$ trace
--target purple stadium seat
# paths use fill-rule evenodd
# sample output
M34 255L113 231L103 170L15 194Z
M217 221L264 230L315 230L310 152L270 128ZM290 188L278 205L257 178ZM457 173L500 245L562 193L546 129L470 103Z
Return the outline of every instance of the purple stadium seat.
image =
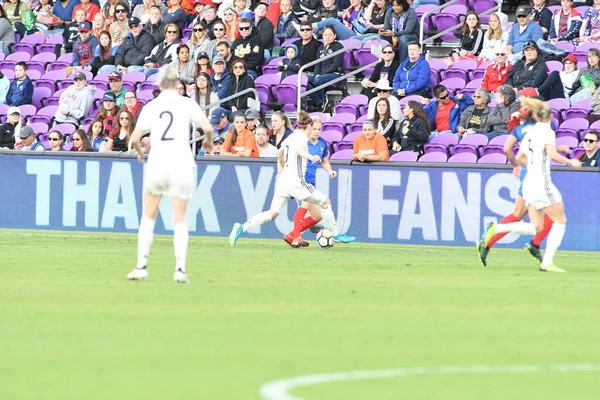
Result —
M135 84L135 85L146 80L146 75L142 72L128 72L122 76L123 81L124 85L126 82L130 82Z
M325 122L327 122L329 119L329 115L325 113L319 112L314 112L309 114L313 119L318 118L320 119L322 123Z
M354 94L345 98L339 103L334 106L335 114L347 113L353 115L355 120L358 115L358 107L368 103L368 99L367 96L360 94Z
M272 74L268 74L266 75L258 76L255 80L255 89L260 93L264 93L266 96L266 102L272 102L272 95L271 88L279 84L280 80L279 76Z
M589 127L589 123L590 122L583 118L580 118L574 117L564 121L559 127L560 128L566 128L574 130L581 130L588 129Z
M326 131L322 131L320 136L327 142L330 143L338 142L342 140L343 136L342 135L339 131L335 130L324 130Z
M505 155L504 154L492 153L493 154L488 154L481 157L477 162L477 163L486 164L506 164L507 160Z
M56 62L51 62L47 67L48 71L62 71L66 68L72 65L70 63L64 62L54 61Z
M276 65L263 65L262 67L262 71L263 75L274 75L278 77L279 78L278 74L277 76L276 74L280 72L278 66Z
M152 90L158 89L158 87L155 82L151 82L145 81L147 82L141 82L138 87L138 89L139 91Z
M74 84L74 80L72 79L66 78L68 79L61 80L57 82L58 89L61 90L66 89Z
M277 57L270 60L268 64L269 65L273 65L277 66L279 61L281 61L285 59L285 57L283 56L279 57Z
M36 35L27 35L19 41L19 44L32 44L36 46L40 44L45 43L46 39L47 38L43 35L39 34L34 34Z
M34 56L36 52L35 45L28 43L16 43L14 46L14 50L15 52L24 53L28 54L30 58Z
M589 113L591 107L586 107L586 104L581 104L581 108L576 104L562 111L561 116L563 121L571 120L576 119L584 119ZM578 102L578 104L580 103L582 102Z
M330 160L352 160L352 158L354 153L352 149L348 149L344 150L342 150L335 152L332 156L331 154Z
M464 5L452 5L448 6L431 16L432 22L439 32L443 31L452 27L456 25L463 20L467 12L467 7ZM453 32L445 33L441 38L443 40L456 40L457 38Z
M591 124L589 127L590 130L600 130L600 120L598 120Z
M0 61L0 69L3 70L12 70L14 71L15 66L17 62L18 61L12 60L2 60L4 61Z
M570 158L573 159L579 157L579 155L580 155L585 152L585 149L583 147L579 147L579 146L577 147L572 149L571 151Z
M445 86L447 89L455 91L465 88L466 84L465 80L460 78L451 78L443 80L438 84Z
M31 116L36 114L37 110L35 106L31 104L27 104L17 107L21 110L21 115L23 118L27 118Z
M449 68L448 67L446 63L445 63L443 59L439 58L434 58L429 61L430 67L432 69L438 70L438 71Z
M75 125L68 123L62 123L56 125L52 127L53 130L57 130L61 132L64 135L72 134L76 129Z
M410 151L404 151L393 154L390 158L389 161L396 162L416 162L417 160L417 153Z
M560 61L554 60L550 60L552 61L547 61L546 64L550 72L556 71L558 72L562 71L563 67L563 65Z
M565 109L570 107L570 101L564 98L555 98L557 99L552 99L548 101L548 104L552 110L557 110L561 111Z
M481 134L470 134L472 135L467 135L462 138L459 143L460 144L468 144L478 146L480 146L488 144L488 139L485 135Z
M48 125L51 121L58 108L59 107L55 105L51 105L49 106L43 107L42 109L38 110L37 114L31 117L29 122L31 123L38 122L44 122Z
M579 62L585 62L587 59L587 54L588 50L593 48L600 49L600 44L596 43L586 43L578 46L573 53L577 58Z
M102 89L104 91L109 90L109 86L107 82L105 81L94 79L88 81L88 84L94 86L98 89Z
M417 17L417 18L419 22L424 28L424 33L426 33L430 31L432 22L431 21L431 14L424 18L423 17L424 14L438 7L437 5L432 4L428 4L426 5L421 5L416 9Z
M489 154L497 153L500 154L504 154L504 145L494 144L487 144L489 145L482 146L479 150L481 156L483 156Z
M137 97L139 101L144 100L147 102L148 102L154 99L153 91L144 90L142 91L137 92Z
M440 75L443 80L451 78L458 78L462 79L466 81L468 78L468 71L477 69L477 62L473 60L461 60L452 64L450 68L440 71Z
M440 134L431 139L430 143L435 143L442 144L446 146L449 146L454 145L458 143L459 136L454 134Z
M354 58L356 61L357 65L361 66L365 66L377 60L378 58L374 56L371 52L371 48L362 47L362 48L355 49L353 53Z
M579 141L577 138L571 137L561 137L556 139L556 144L557 146L562 145L568 146L570 148L574 148L578 147Z
M46 138L49 130L48 125L48 124L41 122L37 122L33 123L29 123L28 126L30 126L33 130L36 135L42 135L42 138L45 134Z
M287 47L292 44L299 39L297 38L299 37L294 37L296 38L290 38L283 42L282 47L286 48Z
M72 65L73 61L73 53L68 53L61 56L56 60L59 62L65 62Z
M470 6L477 14L481 15L485 11L489 10L497 5L495 0L470 0L469 2ZM481 23L488 23L489 19L489 14L481 17Z
M432 152L434 153L430 153L422 155L418 160L418 162L443 163L447 162L448 157L447 154L446 154L439 152Z
M402 109L406 104L409 101L416 101L420 103L423 99L423 97L419 95L410 95L401 98L399 103Z
M564 41L560 41L554 44L556 45L556 46L565 50L570 53L574 51L575 50L575 46L572 43Z
M556 138L568 136L573 137L577 139L579 139L579 137L578 130L574 129L566 128L559 128L555 131L556 137Z
M7 56L5 60L10 61L8 60L13 61L19 62L24 61L22 62L27 62L31 59L32 55L26 52L16 52Z
M10 80L14 79L14 70L11 70L1 69L2 73L4 74L6 78Z
M465 152L463 153L459 153L454 155L449 158L447 162L450 163L475 163L477 160L477 155L472 153Z
M0 116L6 116L7 114L7 112L10 106L6 104L0 104Z
M337 151L345 149L352 149L354 145L354 140L363 133L361 132L363 131L358 131L350 133L346 136L340 141L339 141L333 145L334 150Z
M506 141L509 135L505 134L496 137L490 140L489 143L491 145L497 145L504 146L504 144Z
M458 144L450 147L449 150L451 156L461 153L470 153L476 155L478 155L477 148L477 146L472 144L466 144L460 143Z
M468 94L466 95L472 96L481 86L482 79L478 78L476 78L468 81L464 89L460 90L459 92L463 94Z
M356 116L352 114L348 113L342 113L338 114L334 114L328 121L323 123L323 129L330 129L337 130L344 135L346 134L346 126L355 122Z
M435 152L439 152L447 155L449 151L449 146L439 143L428 143L424 145L424 153L427 154Z

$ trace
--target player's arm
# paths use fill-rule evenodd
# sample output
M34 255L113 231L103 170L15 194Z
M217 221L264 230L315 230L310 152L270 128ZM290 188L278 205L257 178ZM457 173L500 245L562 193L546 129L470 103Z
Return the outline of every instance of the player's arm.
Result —
M196 125L197 129L200 129L203 133L205 137L203 141L203 146L207 152L212 151L213 135L213 128L209 121L204 114L202 110L194 116L193 120Z
M509 162L516 168L520 167L520 165L517 161L513 151L514 146L515 146L518 141L517 137L516 137L512 135L508 135L508 137L504 145L504 149L503 150L506 157Z
M317 155L311 155L306 148L303 147L299 147L297 151L298 156L305 158L312 161L313 162L320 162L321 160L321 158Z
M133 147L134 147L138 154L138 158L142 163L144 159L143 157L144 153L141 143L141 139L145 132L142 128L136 127L133 132L130 139L131 142Z
M558 163L569 165L577 169L581 168L581 164L580 160L576 159L569 159L560 154L557 150L555 144L546 144L545 147L546 152L550 159Z
M321 164L324 170L328 172L331 178L335 178L337 175L336 171L333 171L328 157L325 157L321 159Z
M284 148L282 145L278 150L277 155L278 161L277 163L278 175L283 171L284 167Z
M516 157L516 160L519 165L523 167L527 167L527 159L524 153L520 150Z

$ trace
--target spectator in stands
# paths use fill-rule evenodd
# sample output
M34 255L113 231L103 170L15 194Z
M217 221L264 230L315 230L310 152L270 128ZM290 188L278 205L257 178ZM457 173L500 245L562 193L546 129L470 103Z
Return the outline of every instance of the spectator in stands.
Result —
M211 153L210 154L216 155L220 155L220 154L222 150L222 146L225 142L225 138L221 136L215 136L213 139L213 149Z
M301 67L300 60L297 47L293 43L285 48L285 58L278 62L278 67L281 72L281 78L282 80L289 76L298 74L299 68Z
M71 53L73 50L73 46L75 42L79 36L79 24L85 22L85 11L82 10L75 13L75 19L68 24L62 33L64 46L63 46L65 53Z
M270 53L274 45L274 27L270 20L266 18L267 10L267 4L260 2L254 7L254 26L259 38L259 43L264 52L265 59L266 58L268 62L271 58Z
M390 86L392 86L399 63L394 58L394 52L392 44L388 44L383 47L382 52L382 61L376 65L374 70L369 79L363 79L361 82L362 87L361 94L365 95L370 99L376 96L373 91L378 81L382 79L387 80Z
M293 2L293 11L297 19L302 20L306 16L314 15L319 8L320 0L298 0Z
M353 160L362 162L375 161L389 161L389 152L386 140L382 135L377 132L375 123L371 120L367 120L363 122L363 128L362 135L360 135L354 140L353 153Z
M171 64L177 57L177 52L179 48L179 30L176 24L171 23L167 23L165 27L165 40L162 42L155 45L148 56L144 58L143 71L147 78L152 75L158 72L159 68L162 66Z
M392 95L393 89L385 79L380 79L377 84L374 90L376 94L376 97L372 98L369 102L368 110L367 115L369 119L374 120L377 110L377 103L379 99L387 99L389 104L390 114L392 118L396 121L400 121L402 118L402 113L399 101L396 97Z
M21 128L19 135L20 141L21 142L15 145L15 150L22 150L41 151L45 150L44 146L36 139L33 129L28 126L25 126Z
M15 145L16 141L16 137L19 130L15 130L18 124L20 128L21 121L20 112L17 107L10 107L7 111L7 122L0 126L0 148L7 149L13 149Z
M3 3L3 7L8 19L13 27L14 28L15 22L19 22L25 12L29 11L28 5L20 0L8 0Z
M172 63L171 62L171 67L176 71L179 78L185 85L189 86L194 84L194 80L198 73L196 67L194 60L190 58L190 52L188 46L184 44L180 44L176 50L176 56Z
M85 152L96 152L92 145L89 141L84 130L78 128L73 134L73 144L72 151Z
M115 14L116 14L115 9L117 5L119 2L119 0L107 0L107 1L102 8L102 12L105 16L106 18L107 26L111 25L114 20L116 19Z
M264 63L264 48L262 48L260 41L261 40L256 31L251 20L243 17L240 21L239 26L241 37L233 43L231 51L239 59L243 60L248 73L253 79L257 78L261 68Z
M457 129L457 133L461 136L473 134L483 134L487 133L486 128L487 121L491 111L488 105L491 101L490 94L486 89L478 89L472 97L473 97L474 104L465 109L462 114Z
M395 74L393 82L394 90L400 98L411 95L420 95L424 97L430 97L431 79L431 70L429 64L421 53L421 47L420 43L415 41L408 44L408 58L401 62Z
M257 148L259 152L259 157L277 157L277 148L270 143L269 142L269 138L268 129L265 125L259 124L255 129L255 135ZM287 0L283 0L282 3L285 1Z
M156 43L162 43L165 39L165 32L164 34L166 23L162 19L162 15L160 6L155 5L151 5L149 12L149 17L148 21L144 24L144 29L151 34L155 39ZM193 40L193 34L191 39L190 37L190 41Z
M420 29L416 12L409 6L406 0L392 0L392 8L387 11L383 30L379 34L385 39L392 42L393 46L398 46L400 64L408 57L408 43L419 40L419 29Z
M548 37L552 23L552 18L553 16L552 11L547 8L550 4L550 0L530 0L531 10L531 21L538 23L541 28L544 40L546 40Z
M162 20L162 15L167 12L167 8L162 2L153 0L144 0L141 3L136 5L133 9L131 16L139 18L142 24L145 25L151 20L151 10L156 7Z
M411 151L421 153L424 144L428 142L431 130L427 115L420 104L416 101L410 99L404 107L403 113L406 118L400 124L400 128L394 133L392 148L393 152L406 151Z
M0 104L6 104L7 99L7 95L11 84L11 82L0 70Z
M32 14L27 12L22 15L22 18L14 23L14 29L6 17L6 19L0 28L0 38L9 32L5 30L5 26L10 28L11 31L19 33L21 38L35 33L41 31L45 33L48 31L49 27L48 23L52 22L52 19L47 17L51 14L52 6L50 0L43 0L35 4L33 3L27 4ZM6 47L6 41L2 40L3 43Z
M307 74L308 82L307 87L311 89L331 81L339 77L343 63L344 53L340 53L335 56L327 59L315 65L314 72ZM323 43L319 48L318 55L318 59L328 56L344 48L343 44L337 41L337 35L335 29L331 27L326 27L323 32ZM313 103L311 110L316 111L326 108L325 99L325 90L322 89L310 95L312 99Z
M254 134L257 126L263 124L260 120L260 114L258 110L251 108L250 108L246 110L245 114L247 121L247 126Z
M110 32L113 44L113 45L118 46L122 45L126 37L130 32L130 27L128 22L129 16L129 8L125 2L119 1L115 8L115 19L110 25ZM136 20L139 21L139 18Z
M376 111L374 116L372 119L376 126L377 131L385 138L390 150L392 146L392 139L395 134L398 128L398 121L391 117L389 100L386 98L379 98L376 102Z
M74 83L70 86L61 94L57 110L54 117L56 123L64 123L69 122L79 127L81 121L89 112L93 101L93 97L96 87L87 84L87 79L84 73L79 72L74 75Z
M188 13L187 14L186 20L186 24L188 27L193 25L196 21L201 21L203 15L203 11L205 6L200 0L195 0L193 5L193 9L192 12Z
M91 24L84 20L79 26L79 37L73 45L73 66L75 71L80 71L84 69L88 71L92 71L92 63L94 56L94 51L98 46L98 41L96 37L91 35Z
M583 20L579 35L580 35L580 42L584 42L597 41L600 39L600 0L594 0L592 5L586 10L583 16Z
M246 65L243 60L237 59L232 63L231 72L231 78L229 88L228 96L231 96L249 88L255 88L254 81L247 72ZM248 107L247 103L249 98L253 96L253 94L249 92L245 94L228 101L227 106L233 111L245 111Z
M128 110L132 115L135 121L136 121L143 107L143 105L138 101L137 97L136 92L131 90L127 90L124 97L125 99L125 104L124 109Z
M312 24L313 23L325 20L328 18L337 18L339 10L335 0L322 0L316 11L308 14L308 18L307 22Z
M15 32L6 15L5 11L0 6L0 39L5 46L1 49L6 57L10 54L13 47L16 41L15 36Z
M513 65L508 59L507 48L504 46L500 46L495 49L495 63L489 64L486 68L481 84L481 88L487 90L488 92L495 93L498 87L502 86L506 80L509 72Z
M305 65L312 61L317 60L319 48L321 46L321 42L316 39L313 34L314 33L313 28L311 23L307 23L305 22L300 25L299 33L301 38L293 43L298 49L298 53L300 57L300 64ZM305 69L306 73L314 71L314 66L311 66ZM329 2L333 0L325 0Z
M461 43L459 51L459 55L463 57L467 55L473 55L478 56L483 48L484 34L480 24L478 15L473 11L469 11L466 16L461 32Z
M368 30L364 23L364 9L361 0L350 0L350 7L338 13L338 18L329 18L312 23L312 26L315 32L319 32L327 27L331 27L335 29L340 40L345 40L351 38L361 39L372 34L362 35ZM295 27L298 31L301 27L295 23Z
M569 94L569 99L572 105L581 100L591 98L596 88L600 87L600 50L593 48L587 51L587 67L580 70L578 76L573 84L573 88ZM586 83L585 88L582 84L582 79Z
M221 156L255 157L259 157L259 153L254 135L247 127L247 121L243 112L237 112L233 114L233 124L222 147Z
M203 15L204 17L203 21L208 32L210 40L215 39L212 29L215 23L221 21L221 19L217 17L215 5L209 4L204 7Z
M479 56L485 59L495 59L495 52L497 48L506 48L509 33L503 29L499 16L495 13L490 15L487 32L484 36L483 48Z
M432 130L431 138L443 133L457 133L457 128L460 121L460 117L466 108L474 104L473 100L469 96L462 94L458 94L452 97L445 86L441 85L437 85L432 89L435 99L430 101L427 97L421 101L425 105L424 110L428 116L430 126Z
M149 56L156 43L153 36L149 33L143 30L139 20L136 16L129 19L130 32L125 39L119 48L115 57L116 71L122 73L144 70L143 66L145 58Z
M178 28L179 32L182 32L186 25L186 21L187 17L186 13L184 9L180 7L181 3L181 0L169 0L170 6L167 11L163 13L163 21L167 24L175 24Z
M96 14L100 12L100 10L99 6L91 2L91 0L80 0L80 4L74 6L73 11L73 17L77 10L82 9L86 12L86 20L91 24Z
M210 77L211 85L211 90L218 95L219 99L223 99L228 96L231 75L226 68L225 60L220 56L215 56L213 60L213 64L214 72Z
M284 112L280 111L275 111L272 116L271 120L271 124L272 128L270 134L269 143L279 149L283 141L294 132L293 127L288 117Z
M510 31L508 42L509 59L512 61L516 61L522 57L522 52L526 43L537 42L543 35L540 25L530 20L531 10L530 6L519 6L516 12L517 22L519 23L513 25Z
M533 41L530 41L524 44L523 49L524 57L515 62L515 64L509 70L505 83L519 90L528 87L538 87L547 78L549 70L548 69L544 58L537 44Z
M237 15L241 17L244 14L249 17L252 15L247 3L245 0L233 0L233 8Z
M103 98L102 104L95 118L102 120L103 124L103 134L105 137L109 135L113 128L116 115L120 111L120 107L116 103L116 95L111 91L109 90L104 93Z
M236 12L231 8L226 8L223 14L223 24L225 25L227 33L226 32L226 37L229 41L233 42L240 37L239 26L239 18Z
M197 59L197 55L201 52L209 53L211 46L211 39L209 38L207 30L205 25L200 22L196 22L193 27L191 36L187 43L187 44L190 49L191 58L195 60Z
M118 46L113 46L111 37L109 32L105 30L100 35L99 42L98 46L94 49L94 57L89 65L90 69L89 69L92 73L96 74L103 66L107 65L114 66L115 55L118 49Z
M562 8L555 11L550 28L549 39L554 42L557 41L567 41L576 43L580 35L580 29L582 25L582 16L576 9L572 8L573 2L572 0L562 0L561 4Z
M372 0L365 10L364 14L365 26L367 29L366 33L371 33L378 34L380 30L384 29L385 23L385 17L387 12L390 7L390 0Z
M600 155L599 146L600 134L595 130L590 130L585 133L583 140L583 145L585 152L581 154L578 158L581 162L583 167L596 167L600 166Z
M548 100L555 98L560 98L569 97L568 94L572 91L574 83L579 75L579 71L577 69L577 60L576 55L569 55L563 60L564 68L560 73L556 71L552 71L549 75L536 90L537 92L543 99Z
M420 5L434 5L439 6L440 4L440 0L413 0L412 3L412 8L416 10Z
M28 68L26 63L21 61L15 65L15 76L10 85L6 97L6 104L18 107L25 104L32 104L32 99L34 88L32 81L27 74Z
M226 64L226 68L229 70L230 69L233 62L234 61L238 58L231 53L231 49L229 43L225 41L218 43L216 47L217 53L217 55L223 58Z
M298 33L293 24L293 23L300 24L300 22L296 16L292 11L292 0L281 0L280 4L280 8L281 14L279 15L275 29L275 38L279 39L282 43L286 40L294 37L298 37Z
M217 108L216 104L209 108L205 108L207 105L215 103L219 101L219 97L216 93L211 91L210 82L210 78L208 74L202 72L197 75L196 80L196 87L194 99L199 106L206 109L205 110L206 115L209 116L212 111Z
M48 137L48 141L50 145L50 150L53 151L65 151L64 146L63 148L64 142L63 136L60 131L54 130L49 133Z
M54 28L54 34L61 34L64 29L71 23L73 17L73 13L74 7L79 3L75 0L61 0L55 2L52 11L52 15L58 18L51 24ZM5 11L8 13L5 7Z
M201 72L203 72L209 75L209 76L213 74L213 72L214 72L210 63L210 58L207 52L199 52L196 58L196 62L194 67L196 76Z
M213 25L212 31L215 39L211 40L209 44L209 49L206 51L209 55L211 62L213 57L217 54L216 47L219 43L224 42L231 46L232 42L226 38L227 28L223 22L219 21Z
M115 120L115 125L107 140L105 151L126 152L129 150L129 142L131 134L135 127L135 122L130 112L126 110L121 110L118 114Z
M104 151L106 143L106 139L103 131L104 127L102 120L96 117L90 124L88 130L87 135L94 151L99 152Z
M216 107L211 113L209 121L213 127L213 133L215 137L221 137L226 138L230 129L231 129L231 125L227 117L227 113L222 107Z
M109 87L111 91L115 94L116 98L116 103L120 108L124 107L125 103L125 97L126 90L123 86L123 83L121 74L115 71L114 71L109 74Z
M491 112L487 120L486 127L484 131L489 140L495 137L508 133L508 120L510 116L520 108L520 104L516 99L516 94L514 88L507 84L506 84L498 88L496 100L497 100L497 104Z

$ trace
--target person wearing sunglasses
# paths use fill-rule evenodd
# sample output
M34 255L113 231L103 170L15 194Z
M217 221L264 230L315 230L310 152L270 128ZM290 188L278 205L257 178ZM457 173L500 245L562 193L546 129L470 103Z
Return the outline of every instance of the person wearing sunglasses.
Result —
M154 47L151 52L150 55L145 58L143 67L146 78L158 72L160 67L161 66L170 64L177 58L176 54L179 42L179 29L174 23L167 23L164 28L165 40Z
M242 18L239 24L239 28L241 37L234 42L231 48L233 55L244 61L247 73L255 80L258 76L258 72L264 63L264 49L261 44L261 39L254 28L253 21L247 18Z
M117 115L113 129L107 140L105 151L125 152L129 151L130 137L135 127L135 121L131 113L127 110L121 110Z
M490 64L486 67L484 75L481 82L481 88L486 90L491 93L495 93L499 87L503 85L505 82L509 72L513 65L508 59L508 51L506 46L499 46L494 50L495 58L495 62Z
M375 96L369 101L368 105L367 118L374 120L377 112L377 104L380 99L387 99L389 104L389 109L391 117L396 121L400 121L402 118L402 112L400 103L397 97L392 95L394 90L386 79L380 79L373 90Z
M73 144L72 151L85 152L95 152L95 151L86 134L83 129L77 129L73 134Z
M361 93L367 96L369 100L376 96L374 90L378 81L385 78L390 86L393 84L394 78L399 65L398 61L395 58L394 47L390 44L386 44L382 50L382 62L378 63L370 77L361 81L362 90Z
M143 29L139 18L135 17L131 17L128 21L130 32L127 36L118 50L115 57L115 63L117 71L122 74L127 72L144 71L145 58L149 56L156 45L156 43L153 35Z
M225 25L227 33L225 37L233 43L237 39L240 37L239 26L239 18L237 13L230 7L226 7L223 13L223 19L222 23Z
M200 22L195 22L192 28L192 32L190 38L187 43L186 43L190 51L191 58L195 60L198 53L203 52L208 52L210 48L211 44L211 40L208 34L205 23Z
M581 163L582 163L582 167L600 167L600 153L599 149L600 141L600 134L595 130L587 131L582 141L585 152L581 154L578 158Z
M125 2L119 1L115 7L114 12L114 20L110 25L109 29L114 46L119 46L124 42L125 38L129 33L129 29L128 20L130 11L129 7Z
M458 125L460 121L460 117L466 108L474 104L473 99L467 95L463 94L458 94L455 96L451 96L447 88L442 85L437 85L432 89L435 99L431 101L425 97L421 102L426 105L423 110L428 114L431 131L430 139L440 134L451 133L457 133Z
M512 62L515 62L523 56L522 52L526 43L531 42L536 43L538 40L543 38L542 28L535 22L531 21L531 7L526 5L518 6L516 13L517 23L513 25L510 31L507 46L509 58Z
M217 54L216 47L220 42L227 42L230 46L233 42L227 39L227 32L228 34L227 28L223 22L216 22L213 27L213 33L216 39L211 40L209 44L209 49L206 51L209 55L211 60Z
M62 133L60 131L54 130L55 131L51 131L48 135L48 142L50 146L50 150L53 151L65 151L63 147L64 140L63 137Z
M247 72L246 65L243 60L237 59L232 63L231 70L231 78L229 86L229 91L228 95L231 96L249 88L255 88L254 80ZM245 94L234 98L226 102L226 106L233 111L245 111L248 107L248 99L254 95L249 92Z
M461 115L457 130L458 135L463 136L463 135L487 133L485 130L488 117L489 117L491 110L488 105L491 99L490 94L486 89L478 89L473 96L474 105L467 107Z

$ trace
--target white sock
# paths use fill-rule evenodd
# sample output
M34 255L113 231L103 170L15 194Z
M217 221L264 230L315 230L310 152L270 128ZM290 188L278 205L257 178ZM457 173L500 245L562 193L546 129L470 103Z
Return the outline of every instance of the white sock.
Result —
M271 220L271 215L270 211L265 211L255 215L242 225L243 229L244 233L245 232L249 229L257 227Z
M566 225L564 224L553 223L547 239L546 250L543 258L542 265L547 266L553 264L553 258L563 239L566 227Z
M147 265L147 261L153 240L153 236L155 224L155 221L145 217L142 217L139 227L138 234L138 257L137 268L145 268Z
M522 235L528 235L533 236L537 233L534 225L530 223L522 222L517 222L505 224L497 224L495 228L495 233L510 233Z
M333 236L337 236L340 233L338 229L336 224L335 217L331 208L331 204L325 208L322 208L322 221L327 228L332 232Z
M174 234L173 241L176 260L176 270L179 269L185 273L186 269L187 247L188 249L189 233L188 226L186 222L179 223L174 226Z

